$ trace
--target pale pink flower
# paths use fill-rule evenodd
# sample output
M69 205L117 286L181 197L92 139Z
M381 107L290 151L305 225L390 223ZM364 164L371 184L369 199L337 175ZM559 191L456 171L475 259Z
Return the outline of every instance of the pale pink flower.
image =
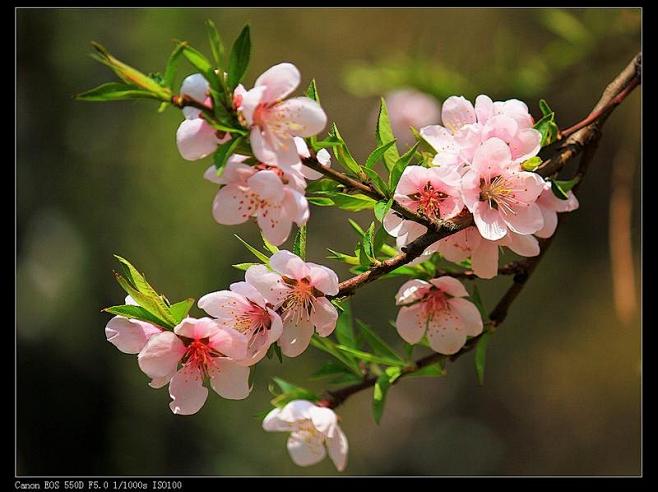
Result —
M221 176L217 176L213 165L205 172L204 177L210 181L223 185L216 195L213 204L213 216L219 224L232 225L243 223L254 216L264 237L271 243L277 246L285 242L291 231L293 222L300 226L306 224L310 215L308 203L304 195L305 182L301 172L301 164L287 168L285 171L278 167L265 164L250 166L242 163L247 158L236 154L230 157Z
M208 390L204 385L204 380L208 379L213 390L223 397L229 399L245 399L250 391L248 382L249 368L238 364L233 360L244 360L247 356L248 340L246 336L233 329L221 325L219 321L208 318L195 319L188 317L175 327L173 331L165 331L151 337L142 351L138 355L139 366L145 374L152 378L151 387L161 387L169 383L169 393L172 399L170 406L173 413L184 415L193 414L200 410L207 398Z
M289 453L294 463L300 466L310 466L323 460L328 453L338 471L343 471L347 465L348 443L347 438L338 424L336 415L331 409L317 406L307 400L293 400L281 408L276 408L269 412L263 421L263 429L270 432L275 431L291 433L287 443Z
M198 306L216 319L222 327L232 328L245 335L248 339L247 358L243 361L236 361L244 365L253 365L262 359L266 354L270 345L278 340L282 332L282 322L280 316L269 307L264 297L252 286L245 282L237 282L230 285L230 290L224 290L207 294L199 299Z
M457 280L447 275L427 281L417 279L406 281L396 295L396 304L402 306L398 314L396 322L397 331L404 340L410 344L417 344L426 333L430 347L436 352L447 355L455 354L463 347L468 336L477 336L482 332L483 324L479 311L473 303L465 299L468 294L463 285Z
M534 233L536 237L545 238L552 236L556 229L558 220L557 213L575 211L579 206L579 202L571 190L567 194L567 199L563 200L555 196L551 189L551 184L546 182L542 193L539 197L536 202L540 209L543 216L544 223L544 227L538 231Z
M128 318L121 316L114 316L107 324L105 328L105 332L107 340L118 348L121 352L129 354L136 354L140 352L146 344L149 338L154 335L164 330L162 328L154 324L139 320ZM126 296L125 301L125 305L138 305L131 296Z
M310 152L306 143L302 137L294 137L294 141L300 158L306 158L310 157ZM331 158L329 152L323 148L318 151L316 155L317 160L324 168L330 167L330 162ZM322 174L302 164L301 168L301 172L304 177L309 180L314 180L322 178Z
M429 95L419 91L411 89L401 89L389 93L385 98L393 133L397 140L398 145L403 146L411 146L415 140L409 127L420 128L425 126L439 123L441 115L440 106L435 98Z
M420 166L409 166L403 171L395 191L394 198L402 206L427 218L434 223L440 224L442 220L446 220L454 217L460 213L464 205L461 197L460 186L460 175L453 168L441 167L427 168ZM393 211L389 211L383 221L384 227L388 233L397 238L398 246L402 247L426 232L426 227L413 221L403 219Z
M509 230L521 234L533 234L544 226L541 210L535 202L544 188L544 180L535 173L521 171L519 166L513 164L509 146L503 140L493 137L480 144L475 152L471 165L462 178L462 192L465 205L472 212L475 223L483 237L490 240L498 240L505 236Z
M201 159L213 153L219 145L229 140L231 136L227 133L221 135L204 120L200 110L189 106L182 109L185 119L180 125L177 131L176 138L179 152L184 159L192 161ZM209 84L203 76L197 73L184 78L180 91L182 96L187 96L209 107L213 106L209 94Z
M494 102L487 96L481 95L476 98L475 108L467 99L460 96L451 96L442 104L442 126L434 125L421 128L420 132L423 137L437 152L433 164L441 166L458 166L467 165L473 158L475 152L481 143L492 137L498 137L510 146L511 161L519 163L537 154L540 148L541 134L533 128L533 120L524 102L514 99Z
M517 234L510 231L500 240L492 241L483 238L476 227L470 226L435 243L425 251L429 253L438 251L446 260L457 263L464 261L470 257L472 270L478 277L488 279L495 277L498 272L499 249L504 246L510 249L520 256L528 257L537 256L540 251L538 242L534 236Z
M283 332L278 341L284 355L294 357L300 355L308 346L314 331L325 338L335 330L338 314L336 309L326 296L336 295L339 289L337 275L330 269L324 266L304 261L289 251L281 250L270 257L271 272L265 265L253 265L246 271L245 280L259 291L267 301L280 311L283 324Z
M327 120L326 115L318 103L307 97L300 97L283 100L296 89L300 82L300 74L297 68L289 63L282 63L272 67L266 71L256 80L254 88L239 95L235 100L239 105L237 109L244 126L251 129L250 140L252 149L256 157L262 162L279 166L289 166L299 162L299 158L293 137L309 137L317 134L324 129Z

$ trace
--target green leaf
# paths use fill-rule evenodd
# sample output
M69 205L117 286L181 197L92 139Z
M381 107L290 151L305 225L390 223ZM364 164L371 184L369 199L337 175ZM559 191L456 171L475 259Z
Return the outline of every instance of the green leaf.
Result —
M141 292L130 282L126 278L115 272L115 277L120 286L130 295L137 304L162 321L161 327L173 329L177 322L171 314L168 307L160 296L155 295L151 295Z
M382 159L384 154L390 147L396 143L396 140L392 140L378 147L369 155L367 159L364 167L369 168L373 168L376 163Z
M442 376L446 374L445 368L443 366L443 361L439 361L412 372L406 373L408 374L404 376L409 378L416 377L437 377Z
M534 128L539 131L542 136L541 145L543 147L552 143L556 140L558 132L558 128L555 122L555 113L549 113L541 118L540 120L535 123Z
M319 103L320 103L320 99L319 96L315 79L312 79L306 91L306 96L315 101Z
M237 269L243 271L244 271L248 270L251 266L260 265L261 265L261 263L251 262L247 262L245 263L233 264L232 266Z
M112 69L119 78L128 84L133 85L152 93L162 100L169 101L172 95L169 89L161 86L158 82L136 69L122 62L111 55L104 47L97 43L92 42L92 47L96 50L96 54L92 55L93 58Z
M330 378L335 378L330 381L331 384L360 382L364 379L356 375L344 367L344 366L333 361L329 361L323 365L320 369L311 374L309 378L311 380L316 380Z
M260 251L245 241L239 236L235 233L234 235L246 248L264 264L269 265L269 257L264 254Z
M300 257L304 261L306 257L306 247L307 233L307 229L306 225L304 225L300 227L299 226L294 240L293 249L293 253Z
M564 181L558 180L551 180L551 189L554 195L558 198L562 200L568 200L568 193L579 181L578 177L573 179Z
M178 325L188 314L195 301L195 298L189 298L171 305L169 310L176 321Z
M173 88L173 84L176 72L177 64L183 51L184 44L178 44L173 50L168 59L165 70L163 80L164 87Z
M353 328L353 320L351 307L351 303L348 301L343 304L343 310L339 315L335 330L336 337L339 343L344 346L356 348L357 346Z
M387 108L384 98L381 98L381 100L376 129L376 137L377 145L381 146L385 143L395 139L392 129ZM391 171L400 156L397 147L393 145L385 151L383 157L386 168Z
M232 92L242 80L246 72L249 63L250 57L251 46L249 25L245 25L240 34L234 43L229 57L228 72L228 89Z
M322 178L314 181L308 182L306 190L306 194L311 194L317 192L333 192L338 191L339 184L333 180L329 178Z
M137 305L119 305L108 307L103 309L103 311L116 315L139 320L155 324L161 326L167 326L168 323L155 316L145 309Z
M348 218L348 222L350 225L356 232L360 237L363 237L366 233L363 229L357 222L350 218Z
M327 197L313 197L307 196L307 201L311 204L318 206L331 206L335 205L334 201L331 199Z
M371 183L378 192L385 197L389 196L390 193L387 185L379 175L374 169L366 168L362 168L362 171L366 174L369 179Z
M359 350L352 347L337 344L335 349L355 355L364 361L391 366L403 366L404 362L398 358L391 358L370 353Z
M528 159L521 164L523 170L531 172L536 170L541 164L542 160L539 156L535 156Z
M223 172L229 158L234 154L236 149L245 138L241 136L232 138L224 143L219 145L213 155L213 160L216 170L217 175L220 176Z
M358 265L359 261L357 257L349 255L327 248L327 250L332 254L326 258L331 259L335 259L351 265Z
M275 407L281 407L293 400L301 399L313 402L318 401L319 397L314 393L306 389L288 382L280 378L274 377L273 380L279 387L282 393L278 394L271 402ZM272 394L276 394L273 387L269 387Z
M345 142L339 132L335 123L333 123L330 136L340 144L332 148L334 155L340 164L347 170L359 177L363 177L363 173L359 165L352 156Z
M554 113L551 109L546 100L542 99L540 99L538 104L543 116L545 116L550 115Z
M393 202L392 198L387 201L386 200L382 200L376 203L374 207L374 215L378 221L382 222L385 216L391 208Z
M134 99L153 99L160 100L159 97L151 92L141 89L134 85L116 82L109 82L101 85L95 88L79 94L75 96L77 100L88 101L110 101Z
M362 377L361 371L356 361L351 357L337 349L338 345L329 339L321 337L316 334L314 334L311 339L311 345L318 349L330 354L357 376Z
M374 235L372 248L373 250L373 254L376 258L385 246L385 242L389 235L382 225L380 225Z
M389 179L389 189L394 190L396 188L401 176L413 157L419 144L417 141L411 148L396 161L393 167L390 172Z
M206 22L207 31L210 45L214 61L217 67L222 68L225 54L224 53L225 49L223 43L215 25L212 20L208 19Z
M263 236L261 231L261 237L263 241L264 246L270 253L274 254L280 251L278 247L272 244Z
M358 319L356 321L361 333L368 344L375 354L389 359L397 361L398 364L404 363L403 358L398 355L393 348L388 345L369 325Z
M488 319L488 314L486 309L481 298L479 290L477 284L474 283L470 297L473 302L478 309L483 319L484 320Z
M478 381L480 385L484 385L484 376L486 357L486 350L490 335L490 332L484 332L477 343L475 355L475 365Z
M363 210L374 208L376 201L373 199L363 194L332 193L330 197L340 209L356 212Z
M379 424L384 410L385 402L388 391L392 383L391 382L390 377L387 373L383 373L376 380L373 391L373 404L372 402L373 417L376 423Z

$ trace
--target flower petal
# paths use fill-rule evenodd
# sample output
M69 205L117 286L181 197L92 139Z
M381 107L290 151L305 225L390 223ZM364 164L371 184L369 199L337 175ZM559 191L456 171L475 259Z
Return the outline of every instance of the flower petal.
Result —
M238 400L246 398L249 394L251 389L248 382L251 368L242 366L226 358L216 358L213 365L209 368L210 384L214 391L222 397L227 399Z
M197 413L202 407L207 399L208 389L203 386L203 381L201 372L191 366L185 366L173 376L169 385L169 394L173 401L169 405L174 414L185 415L191 415Z
M297 315L291 313L283 318L283 332L277 343L281 348L282 353L288 357L296 357L305 351L309 344L314 331L313 325L310 319L304 312Z
M210 338L208 344L211 348L224 355L233 359L240 360L246 358L248 354L248 348L249 338L244 334L231 327L224 326L220 326L214 332Z
M510 149L512 153L512 158L518 162L522 162L536 155L539 151L541 147L541 133L533 128L526 128L518 131L515 137L510 142Z
M334 331L338 317L338 313L336 307L325 297L319 297L314 300L313 305L313 310L311 314L311 320L316 330L320 336L325 337L329 335Z
M444 126L450 130L454 135L463 125L471 124L476 122L476 116L475 111L471 102L461 96L451 96L444 101L442 108L442 115L441 120Z
M406 305L421 299L425 296L431 287L431 284L423 280L417 279L413 279L404 283L399 289L395 297L396 299L396 305Z
M488 119L492 117L494 113L494 109L493 102L490 97L484 95L480 95L476 97L474 109L477 117L478 123L482 124L486 123Z
M245 297L237 293L226 290L214 292L205 295L200 298L197 303L198 307L213 317L221 319L233 319L241 315L251 307L249 303Z
M276 309L284 301L290 289L283 281L279 274L271 271L264 265L253 265L245 272L245 280L259 291L267 301L271 303Z
M313 426L320 432L326 436L333 437L337 424L337 418L335 413L329 408L315 406L310 409L310 416Z
M138 356L138 363L140 368L145 374L154 379L167 376L175 372L178 363L185 353L186 349L182 341L172 331L163 331L162 333L152 336L147 343Z
M499 253L497 243L493 241L483 239L473 251L471 257L472 263L472 268L474 272L478 277L486 279L494 278L498 273L498 263Z
M399 334L403 340L412 345L418 343L422 338L427 326L427 317L424 308L423 303L418 303L411 306L402 307L399 312L396 321L396 327Z
M284 186L276 172L269 170L263 170L257 172L248 179L247 183L251 190L258 195L261 200L266 200L274 202L280 202L282 199L284 190Z
M290 422L283 420L279 416L282 410L279 408L274 408L266 415L262 423L262 426L265 431L271 432L282 431L286 432L288 431L292 431L293 427Z
M256 211L257 203L255 196L245 187L233 185L228 185L221 188L217 193L213 201L212 214L217 223L227 225L234 225L243 223L249 219Z
M323 460L326 455L326 451L321 438L308 438L306 433L293 432L287 442L287 447L293 462L299 466L308 466L313 465Z
M197 319L190 317L185 317L174 329L174 333L180 336L197 340L213 336L219 327L216 321L207 317Z
M257 222L263 236L267 241L276 246L283 244L289 237L293 225L292 217L283 208L281 204L272 204L271 201L268 207L262 204L257 217Z
M451 310L458 314L463 319L466 335L471 336L477 336L483 331L483 322L479 311L473 303L463 298L454 298L447 301L451 307Z
M543 228L543 217L539 206L535 203L531 203L527 206L514 208L514 213L502 213L500 215L511 231L521 234L532 234Z
M327 117L324 111L317 102L307 97L299 97L286 100L278 104L272 109L273 117L279 119L288 123L290 131L290 136L310 137L319 133L325 128L327 121Z
M339 290L339 281L336 273L328 267L310 262L306 263L306 265L309 270L309 277L312 285L321 292L327 295L336 295Z
M271 103L285 98L297 88L301 79L300 71L291 63L281 63L271 67L258 77L255 82L255 87L264 87L265 89L262 98L263 102Z
M446 275L430 280L430 281L435 287L448 294L454 297L464 297L468 296L468 292L460 281L452 277Z
M539 244L536 238L531 235L521 235L510 231L506 237L502 241L504 245L520 256L529 257L537 256L540 252Z
M476 205L473 211L473 218L479 232L484 239L495 240L501 239L508 231L506 223L501 216L502 215L499 211L494 209L486 202L479 201Z
M428 325L427 334L430 347L435 351L442 354L449 355L456 353L462 348L466 341L466 337L465 322L460 316L448 309L444 311L434 313Z
M496 172L501 168L506 167L511 161L512 155L509 147L501 138L492 137L483 142L477 149L474 154L472 165L473 168L486 175Z
M149 323L134 319L130 319L120 316L114 316L107 324L105 328L105 333L107 340L118 348L121 352L129 354L137 354L144 348L150 336L161 332L161 329Z
M426 142L432 146L437 153L441 153L445 152L455 154L459 153L459 147L452 133L447 129L439 125L430 125L420 129L420 134Z
M277 417L283 421L292 423L301 420L310 419L312 407L313 408L317 406L306 400L293 400L284 406Z
M349 448L347 439L344 433L340 427L336 425L336 430L334 436L326 439L327 450L330 457L338 471L344 471L347 464L347 457Z
M305 262L296 255L286 250L281 250L270 257L270 265L272 269L289 278L298 280L310 276L310 270Z
M215 151L219 142L214 129L203 119L197 118L198 119L184 120L180 125L176 134L176 140L179 152L184 159L192 161L202 159Z

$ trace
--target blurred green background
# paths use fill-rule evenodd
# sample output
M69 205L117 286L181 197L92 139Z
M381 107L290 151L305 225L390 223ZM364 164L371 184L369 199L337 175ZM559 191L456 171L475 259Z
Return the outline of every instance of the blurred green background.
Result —
M395 88L414 87L441 99L454 93L472 97L482 92L497 100L522 97L536 118L538 98L547 98L563 128L587 115L605 86L640 49L640 9L543 10L533 9L81 9L18 9L17 214L18 474L155 474L245 475L336 474L330 461L308 468L297 468L287 456L284 433L264 433L255 415L269 408L268 378L275 375L321 391L322 384L304 379L328 359L311 347L302 357L279 362L266 360L258 366L253 394L245 401L226 401L213 394L195 417L173 416L167 391L150 389L133 356L122 354L105 341L104 327L109 317L99 309L122 302L124 294L112 278L113 252L132 260L169 299L200 296L243 278L230 264L252 260L233 233L257 244L259 232L253 224L236 227L220 226L211 219L211 202L217 187L201 179L208 162L186 163L177 152L174 135L182 116L172 108L158 115L156 103L126 102L99 104L76 102L72 95L114 78L108 70L87 56L92 39L106 45L114 55L148 72L162 70L175 39L184 39L208 53L204 20L211 17L229 43L249 21L254 49L245 86L275 62L291 61L302 70L302 89L315 76L329 121L336 121L356 157L362 160L375 145L372 118L379 96ZM636 295L627 286L615 302L614 285L621 277L639 293L640 91L635 91L608 120L597 156L578 195L582 205L564 224L550 251L489 346L485 386L478 387L471 354L449 367L448 377L411 379L392 389L380 427L372 423L369 391L352 398L339 411L350 445L348 474L482 475L583 475L640 473L641 393L640 326ZM613 167L632 171L632 220L617 233L629 233L634 253L631 265L613 276L608 234ZM349 275L343 265L326 259L326 247L349 252L356 240L342 211L312 207L308 258L335 268L342 279ZM387 321L396 317L393 295L403 280L389 279L363 289L354 299L354 312L395 343L398 337ZM480 282L485 305L490 309L510 279ZM364 211L351 217L367 227L372 215ZM178 78L193 72L185 65Z

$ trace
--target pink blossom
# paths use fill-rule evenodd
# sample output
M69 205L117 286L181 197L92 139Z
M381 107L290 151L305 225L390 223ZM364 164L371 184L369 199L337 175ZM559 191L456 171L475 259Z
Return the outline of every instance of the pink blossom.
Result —
M164 331L151 337L142 351L138 354L138 363L143 372L152 378L151 387L161 387L169 383L169 391L172 401L170 407L174 414L188 415L193 414L200 410L207 398L208 390L204 385L204 379L208 379L213 390L223 397L229 399L245 399L251 391L248 384L249 368L234 362L247 358L248 342L247 336L231 328L222 325L219 321L208 318L195 319L188 317L175 327L173 331Z
M487 96L481 95L476 98L475 107L468 100L460 96L451 96L443 103L442 114L442 126L434 125L421 128L420 132L423 137L437 152L433 164L441 166L460 166L470 163L479 145L491 137L498 137L510 146L511 161L519 163L537 154L540 148L541 134L533 128L533 120L524 102L514 99L494 102Z
M336 415L331 409L317 406L307 400L293 400L281 408L276 408L269 412L263 421L263 429L270 432L291 432L286 446L292 459L298 466L310 466L323 460L328 453L338 471L343 471L347 465L348 443L347 438L338 424Z
M201 159L213 153L219 144L226 142L231 138L230 134L218 135L217 131L209 125L203 117L199 109L192 107L186 107L182 110L186 119L179 126L176 136L177 144L180 154L184 159L192 161ZM184 78L181 88L181 95L189 97L211 108L212 103L209 97L209 84L202 75L197 73Z
M299 162L299 158L293 137L309 137L315 135L324 129L327 120L326 115L318 103L306 96L283 100L296 89L300 82L300 74L297 68L289 63L282 63L272 67L266 71L256 80L254 88L239 95L236 99L239 115L244 126L251 129L250 140L255 156L262 162L279 166L289 166Z
M469 295L463 285L457 280L447 275L427 281L415 279L407 281L399 290L396 296L396 304L402 306L397 316L396 325L399 334L408 343L417 344L426 333L431 348L437 352L448 355L458 352L464 345L468 336L476 336L482 332L483 324L479 311L473 303L463 298Z
M118 348L122 352L129 354L136 354L140 352L146 344L149 338L154 335L164 330L161 327L144 321L128 318L121 316L114 316L107 324L105 328L105 332L107 340ZM125 301L125 305L138 305L131 296L126 296Z
M230 290L224 290L207 294L199 299L198 306L216 319L222 327L232 328L245 335L248 339L247 359L237 362L246 365L253 365L259 361L265 356L270 345L278 339L282 332L282 322L280 317L269 307L264 297L252 286L245 282L238 282L230 285Z
M447 260L456 263L464 261L470 257L472 270L478 277L487 279L495 277L498 271L499 248L505 246L521 256L528 257L537 256L540 251L538 241L531 235L521 235L509 231L501 240L491 241L483 238L476 227L472 226L464 229L435 243L425 251L429 253L437 251Z
M541 211L536 202L544 187L544 182L540 176L534 173L521 171L519 166L513 164L509 146L501 138L493 137L480 144L475 152L471 165L462 178L462 191L464 202L473 215L475 223L483 237L490 240L498 240L505 236L509 230L521 234L531 234L540 230L544 225Z
M410 130L410 127L419 128L434 124L439 123L441 115L440 106L434 97L419 91L411 89L401 89L390 93L385 97L392 129L397 141L400 146L411 146L415 140L413 135Z
M243 223L254 216L264 237L271 243L277 246L285 242L290 233L293 222L300 226L306 223L310 215L308 203L304 195L305 182L301 172L301 164L287 168L285 171L278 167L265 164L250 166L243 163L245 156L233 155L229 159L222 175L218 177L212 165L203 176L213 182L223 185L216 195L213 204L213 216L219 224L232 225Z
M567 194L567 199L563 200L555 196L551 189L551 183L545 182L543 191L536 202L540 209L543 216L544 223L544 227L533 234L538 237L543 238L547 238L553 235L557 226L557 213L573 211L579 207L579 202L571 190Z
M338 293L338 277L332 270L324 266L304 261L289 251L281 250L270 257L271 272L265 265L254 265L247 270L245 280L259 291L267 301L280 311L283 324L283 332L278 341L284 355L294 357L300 355L307 347L315 330L320 336L327 337L335 328L338 314L336 309L327 297Z
M402 206L427 218L433 222L439 224L444 220L454 217L460 213L464 205L461 197L460 186L460 175L452 168L427 168L420 166L408 166L401 176L395 191L394 198ZM384 218L383 224L387 232L398 239L398 246L402 247L426 232L427 228L413 221L406 220L390 210Z

